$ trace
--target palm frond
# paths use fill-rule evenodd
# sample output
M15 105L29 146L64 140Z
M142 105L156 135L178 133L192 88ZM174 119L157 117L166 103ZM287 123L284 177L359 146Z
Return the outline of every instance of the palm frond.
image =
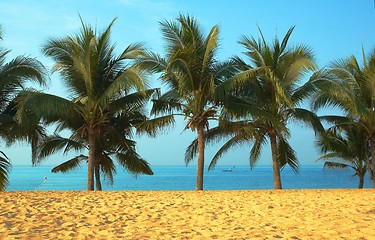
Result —
M1 154L5 157L1 157L0 155L0 191L4 191L6 187L9 182L8 177L9 177L9 173L11 168L11 164L8 160L8 159L5 154L1 151Z
M81 155L75 157L55 167L50 171L54 173L60 172L64 173L68 172L73 169L80 166L81 162L83 161L87 161L88 157L81 154Z
M278 159L280 166L281 169L285 167L287 165L289 165L294 172L297 173L299 172L299 165L295 151L293 149L287 141L283 138L278 138L278 147L277 145L278 153Z
M59 151L63 150L65 155L66 154L72 150L78 151L84 149L85 149L85 144L72 138L65 138L58 135L53 135L48 137L43 141L43 142L39 144L38 149L38 158L37 156L38 162L35 163L37 163L49 156Z
M121 59L137 59L141 57L145 56L145 46L141 43L132 43L126 48L120 56Z
M154 96L158 90L159 89L150 89L140 92L136 92L129 94L128 94L109 103L109 107L110 111L117 112L121 110L128 110L126 111L133 110L137 110L143 108L147 103L153 95Z
M292 110L286 110L288 117L292 117L296 120L306 123L311 126L311 127L316 133L324 131L324 128L321 123L319 118L315 113L310 111L306 109L300 108L295 108Z
M118 75L115 79L106 89L103 93L98 100L98 102L101 106L105 106L107 102L116 96L123 91L127 93L131 90L133 89L139 92L145 90L145 85L143 72L138 69L134 67L133 68L129 68Z
M211 161L208 168L210 170L214 169L218 161L222 156L224 154L229 151L229 150L235 146L239 145L247 141L248 139L245 138L245 139L241 136L236 135L223 144L214 156Z
M249 157L250 167L251 169L256 166L257 163L259 159L261 152L263 146L267 143L266 139L264 135L259 134L258 136L254 138L254 143L252 148L251 149Z
M147 161L141 158L136 152L129 150L125 152L117 152L115 155L119 164L129 171L130 172L136 175L139 174L153 175L154 174L149 165Z
M165 59L164 59L159 55L155 53L151 52L149 53L147 53L146 56L138 58L136 61L136 67L137 65L140 69L145 70L151 73L159 73L163 71L167 68L167 63Z
M346 164L334 162L328 162L328 161L324 163L324 168L327 169L337 168L344 169L352 166Z
M152 100L153 104L151 111L152 116L153 115L166 114L172 114L176 112L180 112L182 110L186 107L188 107L186 105L182 103L181 99L177 96L180 96L174 91L172 90L165 93L161 96L159 98L155 99Z
M145 133L151 137L155 137L158 132L161 131L165 131L168 126L173 126L175 122L174 116L172 115L166 115L164 116L158 117L151 119L148 120L141 123L136 126L137 132L138 134Z
M104 175L104 179L107 180L110 185L113 185L114 181L114 174L116 174L116 168L114 163L112 159L106 154L102 153L101 155L100 153L100 160L99 158L100 163L100 167L101 171Z
M5 64L1 66L1 89L4 89L4 87L9 87L17 89L18 88L22 88L23 84L27 81L35 81L42 86L46 86L48 78L47 71L41 62L33 58L22 56L17 56L16 58Z
M212 58L214 55L214 53L218 46L219 27L218 25L217 25L213 27L207 37L205 44L205 51L202 63L202 69L207 69L212 60Z
M18 95L17 104L17 112L15 118L21 123L25 121L27 122L30 115L34 115L37 119L43 119L46 123L56 122L62 119L66 121L73 121L77 119L77 113L76 108L74 103L66 99L53 95L45 93L33 91L29 91L25 90Z
M280 52L284 52L287 46L289 39L291 35L294 30L295 26L291 26L293 27L289 28L282 41L280 48Z

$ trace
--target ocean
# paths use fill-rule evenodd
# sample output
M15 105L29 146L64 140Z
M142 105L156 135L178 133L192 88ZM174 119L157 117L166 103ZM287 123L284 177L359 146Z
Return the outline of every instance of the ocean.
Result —
M134 176L121 168L118 168L113 185L108 184L104 178L102 184L104 190L195 190L196 168L193 166L153 166L154 175L150 176L144 175ZM87 169L83 166L66 174L60 173L51 173L52 166L13 166L10 176L10 184L7 186L6 191L28 191L67 190L86 190ZM273 189L273 175L271 166L258 166L251 170L248 166L219 166L215 169L205 173L204 180L204 190L239 190L262 189ZM332 189L339 188L357 188L359 180L352 170L323 170L321 166L301 166L299 174L295 175L291 169L285 168L281 173L283 189L317 189L328 188ZM373 187L368 175L366 175L364 187L369 188Z

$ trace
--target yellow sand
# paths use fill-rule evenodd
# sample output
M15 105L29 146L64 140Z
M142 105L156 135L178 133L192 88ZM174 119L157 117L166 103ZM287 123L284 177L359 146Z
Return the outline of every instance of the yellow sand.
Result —
M275 191L271 190L259 191L206 191L202 192L188 191L152 191L86 192L75 191L63 192L0 192L0 239L375 239L375 189L359 190L352 190L289 190Z

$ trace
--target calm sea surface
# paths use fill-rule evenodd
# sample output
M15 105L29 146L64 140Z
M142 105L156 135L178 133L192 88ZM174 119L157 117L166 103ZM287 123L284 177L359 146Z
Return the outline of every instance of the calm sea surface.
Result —
M119 167L115 179L114 184L110 185L103 179L103 190L195 190L196 172L195 167L173 166L153 166L154 175L150 176L142 175L135 177ZM52 166L39 166L35 167L27 166L14 166L10 175L10 183L7 187L6 191L32 191L37 190L41 191L50 190L85 190L86 186L87 170L83 167L66 174L58 173L51 173ZM248 166L237 166L230 172L226 172L230 167L221 166L209 172L205 172L204 185L204 189L209 190L235 190L258 189L273 189L273 175L271 166L258 166L251 171ZM284 189L338 188L357 188L359 180L357 176L352 176L354 172L350 170L323 171L321 166L305 166L300 168L300 172L297 176L289 169L282 170L282 183ZM365 188L373 187L368 176L365 177ZM46 176L47 180L43 181Z

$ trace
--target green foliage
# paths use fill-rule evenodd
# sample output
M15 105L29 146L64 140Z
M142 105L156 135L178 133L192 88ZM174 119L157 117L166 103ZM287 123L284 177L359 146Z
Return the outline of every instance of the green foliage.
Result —
M115 56L115 48L110 42L111 29L115 21L115 18L105 30L100 33L89 25L84 23L81 18L82 27L79 33L61 38L50 38L43 47L43 52L54 60L55 64L52 70L59 72L64 83L71 96L65 98L35 91L24 91L18 100L17 120L25 124L31 119L36 119L46 124L57 123L56 135L50 136L38 144L38 162L50 155L62 150L65 154L71 151L80 152L78 156L65 162L54 168L52 172L65 172L80 165L83 160L94 164L96 169L100 168L102 174L113 184L113 175L116 171L113 161L117 160L121 165L136 174L142 173L151 174L152 172L147 162L138 156L135 151L135 143L132 139L133 133L139 125L147 120L145 113L145 104L157 93L159 89L147 89L146 73L134 64L134 60L145 55L145 47L139 43L130 44L119 56ZM68 130L72 132L71 137L65 138L57 134L63 130ZM90 152L88 156L83 155L86 151Z
M316 145L320 148L323 155L316 160L319 161L324 161L324 168L352 168L358 176L363 178L368 168L371 156L369 143L366 139L366 133L363 128L352 125L350 126L336 126L329 129L321 135L319 137L316 142Z
M20 92L24 89L26 84L30 82L35 82L42 86L45 86L47 81L46 72L45 68L39 61L34 58L23 56L24 55L18 56L8 62L7 61L7 55L11 52L0 47L0 126L0 137L5 140L7 145L9 145L19 140L28 141L32 147L32 157L35 158L36 146L41 139L45 136L45 130L42 126L38 125L38 121L30 121L26 124L21 124L14 119L16 112L17 99ZM0 153L4 156L0 158L0 191L4 190L8 182L7 178L12 164L3 152ZM0 40L2 35L0 27Z
M162 33L166 46L165 50L166 54L165 58L154 53L150 53L139 60L138 64L141 68L153 73L161 73L161 81L166 85L168 89L165 93L153 100L152 114L156 115L171 114L183 115L188 121L187 128L194 130L201 124L207 126L209 119L213 119L216 116L215 101L216 88L227 78L232 75L237 70L232 62L222 63L218 62L216 58L216 53L219 43L219 26L214 26L205 38L195 18L188 16L181 15L174 21L167 21L160 23Z
M281 169L288 164L296 172L298 172L298 161L294 151L287 140L289 136L288 121L295 120L310 124L317 132L324 131L319 119L313 112L306 109L298 108L300 104L313 95L317 87L311 83L301 84L302 77L311 71L316 70L312 52L309 48L303 45L298 45L294 47L288 47L288 41L295 27L291 27L281 41L276 37L271 45L267 43L260 29L259 30L261 38L257 40L253 37L243 36L239 42L247 51L245 55L250 59L250 64L238 57L232 58L240 72L221 85L219 96L224 107L220 117L225 121L220 121L219 128L222 128L221 139L225 134L229 139L219 150L212 160L209 169L213 168L220 157L232 147L247 142L254 142L249 157L251 167L255 166L259 158L262 147L267 143L266 139L272 135L276 135L277 160ZM206 138L211 139L210 134Z
M1 151L1 154L5 157L1 157L0 155L0 191L6 190L5 189L5 188L8 183L8 175L10 171L11 167L11 164L5 154Z
M83 155L79 155L55 167L50 171L54 173L60 172L65 173L69 171L78 166L80 166L82 160L83 161L87 161L88 157Z
M346 128L351 127L360 128L364 130L365 134L361 140L364 143L371 145L372 160L375 158L375 48L366 56L362 48L362 64L353 56L347 58L334 61L329 68L324 71L323 78L326 81L318 81L314 83L316 88L319 90L314 97L313 108L316 110L325 107L335 107L344 112L343 116L323 116L322 119L334 124L335 127L342 127ZM375 161L372 161L372 169L375 170Z
M167 91L153 100L153 107L151 113L155 115L168 115L173 116L178 115L183 116L187 122L184 130L189 129L196 131L200 140L200 147L198 156L197 183L197 190L203 190L204 144L204 131L209 129L209 120L217 119L218 104L219 86L224 83L226 79L232 76L238 70L231 60L221 64L216 58L216 54L219 44L219 25L212 27L207 36L203 35L198 23L195 18L188 16L181 15L175 20L162 22L160 23L162 35L165 42L165 58L151 52L139 60L138 65L141 69L145 69L152 73L160 73L160 79L167 86ZM168 123L173 124L175 121L168 118L168 122L162 121L160 126L165 127ZM156 133L149 130L147 131L153 135ZM186 164L190 163L190 159L186 159Z

